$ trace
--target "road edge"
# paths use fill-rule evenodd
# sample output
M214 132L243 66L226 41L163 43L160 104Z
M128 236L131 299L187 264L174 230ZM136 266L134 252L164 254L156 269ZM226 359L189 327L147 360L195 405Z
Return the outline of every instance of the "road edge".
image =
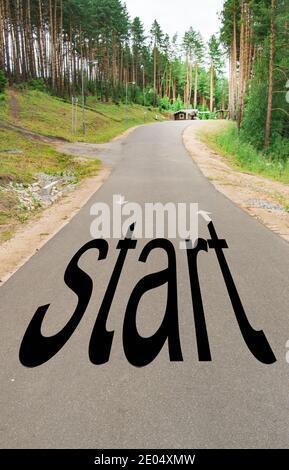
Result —
M248 206L240 197L240 193L239 189L228 191L228 187L231 184L227 182L223 183L219 181L202 157L199 157L198 152L203 153L204 149L209 155L212 161L219 165L221 164L226 173L232 176L242 176L246 181L246 178L274 185L274 182L263 177L246 173L241 171L237 171L227 164L223 157L214 151L205 143L201 140L196 129L193 129L194 123L185 128L182 134L183 143L188 153L203 175L214 187L220 193L249 215L255 219L269 230L282 238L285 242L289 243L289 225L287 221L282 223L282 219L268 209L259 209L258 207ZM281 217L288 219L289 215L285 214ZM281 185L281 183L276 183L276 185ZM233 183L230 187L234 187Z
M38 217L31 220L16 231L15 235L9 240L0 245L0 286L2 286L38 251L77 215L79 211L102 186L111 174L111 168L102 165L96 176L87 178L80 183L78 187L46 209L42 211Z

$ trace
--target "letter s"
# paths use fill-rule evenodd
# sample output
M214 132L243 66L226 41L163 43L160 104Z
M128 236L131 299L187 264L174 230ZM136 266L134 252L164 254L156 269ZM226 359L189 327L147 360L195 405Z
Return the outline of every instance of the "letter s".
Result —
M65 272L64 280L66 284L78 297L78 304L70 319L61 331L55 335L50 337L44 337L41 333L41 327L46 313L49 308L50 304L39 307L33 317L27 329L22 341L19 354L19 358L22 365L31 368L37 367L47 362L59 352L72 335L80 322L85 312L91 297L93 286L91 278L83 271L79 268L78 263L82 255L89 250L95 248L99 250L99 260L106 259L108 251L108 243L104 240L100 239L91 241L82 247L72 259Z

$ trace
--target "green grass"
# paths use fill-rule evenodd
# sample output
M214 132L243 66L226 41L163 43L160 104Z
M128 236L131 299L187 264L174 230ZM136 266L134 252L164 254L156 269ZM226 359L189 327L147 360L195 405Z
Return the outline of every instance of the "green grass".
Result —
M33 215L20 205L15 194L4 190L5 186L10 182L20 182L27 185L33 181L37 172L43 172L48 174L59 175L68 174L73 175L76 181L78 181L87 176L96 174L100 166L100 162L96 160L80 160L68 155L57 152L52 146L42 142L31 140L17 132L0 128L0 241L4 241L10 238L14 233L18 225L23 223L30 219Z
M270 159L268 156L263 153L257 151L251 144L244 141L242 137L238 134L235 123L227 122L226 125L217 130L201 131L200 134L201 139L209 145L213 149L225 157L228 163L233 167L238 170L266 177L287 184L289 183L289 165L277 160Z
M79 102L77 117L77 131L75 136L71 129L72 111L70 103L39 91L32 90L14 91L14 95L17 99L19 110L17 117L11 111L7 113L7 105L2 107L2 112L0 109L0 120L3 117L10 122L21 126L26 129L51 137L59 137L64 138L70 141L81 141L97 143L103 143L107 142L131 127L144 123L144 107L137 105L129 105L126 109L126 105L105 104L97 102L94 97L88 97L86 101L86 135L84 136L82 130L82 120L81 99ZM155 120L156 111L149 110L147 115L146 122L152 122Z
M78 159L72 156L60 153L51 145L33 139L17 130L1 128L1 123L5 125L12 124L27 130L51 137L60 137L72 142L79 141L102 143L109 141L129 128L144 123L144 108L138 105L108 104L98 103L94 97L88 97L86 104L86 136L82 134L81 109L79 105L78 110L78 126L76 135L72 134L71 127L71 104L43 92L29 89L10 89L4 94L0 95L0 241L9 239L13 234L18 224L23 223L33 215L24 210L20 205L15 194L5 191L5 187L10 181L28 184L35 178L35 173L41 172L56 175L69 174L74 176L76 181L97 173L101 162L90 159ZM146 122L154 122L157 113L160 119L164 119L156 110L147 109Z
M8 96L8 94L7 93L3 94L5 93L1 94L0 95L0 120L8 120L9 116Z
M65 173L74 175L76 179L80 179L91 174L96 172L99 167L99 161L90 159L80 161L71 156L56 151L53 146L45 143L29 139L13 130L0 129L0 183L10 181L14 181L26 183L31 182L36 172L43 172L49 174L61 174Z

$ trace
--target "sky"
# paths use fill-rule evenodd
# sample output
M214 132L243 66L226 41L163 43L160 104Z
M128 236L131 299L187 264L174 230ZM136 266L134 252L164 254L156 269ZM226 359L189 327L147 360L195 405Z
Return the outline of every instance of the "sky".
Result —
M139 16L148 31L155 18L159 22L164 32L172 36L177 32L181 39L185 31L192 27L201 33L204 39L208 40L212 34L218 32L220 24L218 17L218 13L222 10L224 0L124 0L127 6L128 11L131 17Z

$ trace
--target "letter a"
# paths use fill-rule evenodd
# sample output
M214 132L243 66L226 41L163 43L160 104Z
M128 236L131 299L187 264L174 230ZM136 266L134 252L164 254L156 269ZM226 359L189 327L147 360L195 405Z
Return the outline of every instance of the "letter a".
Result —
M168 256L168 267L164 270L157 273L151 274L139 281L132 293L127 306L124 322L123 331L123 344L126 357L131 364L137 367L143 367L149 364L157 357L167 340L168 344L170 360L175 362L183 360L180 342L178 318L177 289L176 258L174 247L170 241L163 239L156 239L148 243L142 252L139 261L146 263L148 257L152 250L159 248L165 250ZM159 329L152 337L148 338L141 337L137 330L136 321L137 309L140 301L143 295L150 290L161 286L167 284L167 301L164 319L162 324Z

